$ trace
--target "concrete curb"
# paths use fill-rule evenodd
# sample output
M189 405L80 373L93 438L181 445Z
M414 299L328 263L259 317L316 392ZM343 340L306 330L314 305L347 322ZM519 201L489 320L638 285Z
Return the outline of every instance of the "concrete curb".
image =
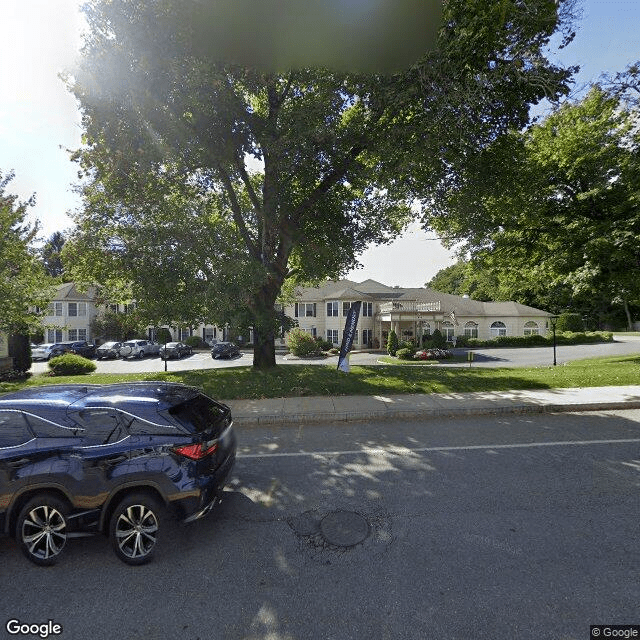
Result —
M282 398L265 400L245 400L227 401L232 410L235 426L250 426L374 420L419 419L441 417L501 414L566 412L571 411L597 411L627 409L640 409L640 386L626 386L533 391L480 392L461 394L418 394L383 396L363 396Z

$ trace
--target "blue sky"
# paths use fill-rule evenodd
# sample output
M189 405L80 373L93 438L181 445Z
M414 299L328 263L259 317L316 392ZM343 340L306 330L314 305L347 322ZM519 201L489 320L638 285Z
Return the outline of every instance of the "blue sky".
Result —
M15 170L16 176L7 189L25 199L36 193L36 203L31 216L40 221L43 238L71 226L71 220L66 214L79 204L71 188L77 172L65 149L79 147L81 128L74 100L66 91L57 73L72 67L79 47L82 22L78 9L82 0L0 0L0 84L2 91L0 102L0 172ZM563 64L582 66L575 88L595 80L604 72L617 72L640 57L640 0L585 0L582 4L583 16L578 26L577 37L569 47L556 54ZM373 278L386 284L413 287L420 287L440 269L453 263L454 257L435 240L413 225L402 238L389 245L368 249L360 259L365 267L349 274L350 278L358 281Z

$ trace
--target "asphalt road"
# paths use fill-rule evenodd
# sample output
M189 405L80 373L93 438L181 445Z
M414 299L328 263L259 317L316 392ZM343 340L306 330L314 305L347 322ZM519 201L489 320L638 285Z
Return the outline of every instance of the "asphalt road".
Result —
M553 364L553 350L550 346L539 348L509 348L475 349L473 367L525 367L548 366ZM616 337L615 343L588 345L562 346L556 347L556 359L558 364L574 360L592 357L640 354L640 336ZM245 366L251 366L253 359L252 353L244 352L241 357L229 360L213 360L208 352L196 352L192 356L178 360L171 360L166 363L169 371ZM152 358L96 361L98 373L141 373L164 371L165 363L157 357ZM281 355L276 355L277 364L300 364L337 365L337 356L320 359L304 359ZM353 352L350 357L350 363L354 365L372 365L379 364L380 353ZM34 362L31 371L35 374L48 371L47 362ZM441 366L469 366L460 362L449 364L443 362ZM460 349L455 351L460 354L467 352Z
M640 558L638 554L640 467L640 410L606 413L485 417L415 422L354 423L242 429L239 433L239 458L222 504L204 520L168 530L156 559L149 565L133 569L118 561L104 538L74 540L59 564L51 568L34 567L23 558L12 541L0 540L2 632L11 618L30 625L51 621L62 626L61 638L123 639L320 640L372 639L503 640L587 640L591 623L640 624Z

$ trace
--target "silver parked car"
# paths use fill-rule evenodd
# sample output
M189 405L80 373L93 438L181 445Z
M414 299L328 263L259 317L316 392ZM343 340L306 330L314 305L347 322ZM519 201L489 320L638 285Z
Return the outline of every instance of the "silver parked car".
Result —
M48 361L52 357L52 353L51 353L54 348L59 346L59 343L46 343L38 345L32 347L32 361L41 360Z
M159 344L152 341L142 340L131 340L123 343L119 350L120 356L124 358L133 357L142 358L149 355L158 355L160 348Z
M119 342L106 342L98 347L96 351L97 359L114 358L114 359L120 357L120 349L123 343Z

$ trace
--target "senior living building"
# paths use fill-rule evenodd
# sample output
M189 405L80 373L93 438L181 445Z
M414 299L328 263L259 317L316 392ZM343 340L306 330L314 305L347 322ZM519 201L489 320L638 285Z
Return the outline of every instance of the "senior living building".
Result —
M455 343L458 336L487 339L503 335L518 336L536 334L544 335L548 332L550 313L514 302L484 302L472 300L467 296L458 296L439 292L429 288L405 288L388 286L373 280L358 282L344 280L328 281L317 287L298 287L295 291L295 301L283 307L284 314L295 319L300 328L337 346L341 344L347 313L352 304L358 301L362 302L354 348L384 348L391 330L395 331L400 340L413 339L432 334L437 328L451 342ZM122 313L128 313L136 304L98 306L95 299L95 287L81 293L73 283L67 283L59 286L43 317L44 336L46 342L81 340L93 341L101 336L92 336L90 322L105 308ZM197 335L207 342L240 337L232 334L229 327L219 327L213 324L202 324L196 327L167 327L175 340L183 340L192 335ZM280 347L286 345L286 335L281 335L276 342ZM148 327L148 339L155 338L155 329ZM251 334L242 337L241 343L252 342Z
M296 318L299 327L336 345L341 343L345 319L351 305L358 300L362 302L357 336L353 347L367 348L385 346L390 330L394 330L401 341L432 334L437 328L451 342L455 343L458 336L485 339L506 335L521 336L535 334L545 335L549 329L550 313L514 302L484 302L472 300L467 296L458 296L439 292L429 288L405 288L388 286L372 280L357 283L349 280L328 281L320 287L297 288L295 304L285 307L285 313Z

